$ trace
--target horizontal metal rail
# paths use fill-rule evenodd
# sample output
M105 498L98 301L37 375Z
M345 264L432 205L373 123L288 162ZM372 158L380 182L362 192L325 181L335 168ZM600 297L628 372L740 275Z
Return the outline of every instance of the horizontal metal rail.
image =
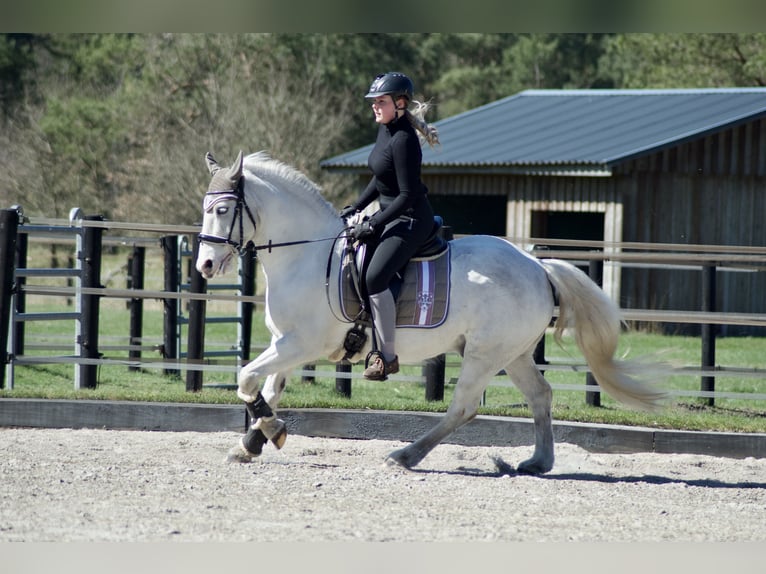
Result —
M82 314L78 312L40 312L38 313L17 313L14 318L18 321L40 321L63 320L79 320Z
M236 323L240 321L239 317L233 316L227 317L205 317L205 324L225 324ZM190 319L187 317L179 317L178 322L185 325L190 323Z
M17 277L37 277L54 278L65 277L63 278L77 277L81 277L81 270L70 268L17 268L15 272Z
M207 358L211 357L239 357L239 350L235 349L221 351L217 351L205 350L205 358L202 360L207 360ZM181 358L187 358L188 354L185 352L180 352L179 354Z
M265 297L261 295L247 296L235 294L224 294L177 292L154 290L119 289L113 288L80 288L79 292L85 295L94 295L107 298L130 299L138 298L147 299L167 299L190 300L248 302L258 304L265 304ZM47 295L74 296L78 290L73 287L32 285L24 285L22 288L25 293L32 295Z

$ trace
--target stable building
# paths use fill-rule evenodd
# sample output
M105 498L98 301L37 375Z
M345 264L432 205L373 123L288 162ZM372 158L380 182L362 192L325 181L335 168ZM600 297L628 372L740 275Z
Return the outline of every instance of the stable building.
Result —
M526 246L545 244L543 239L571 239L603 241L606 251L620 249L619 244L629 242L766 247L766 88L727 88L721 89L615 90L528 90L437 122L442 145L435 149L423 148L423 178L435 209L456 234L483 233L506 236ZM603 287L623 308L683 310L700 310L701 287L700 266L653 268L606 260ZM766 277L757 265L718 273L716 306L721 312L766 313ZM322 161L321 168L358 177L361 189L370 178L366 162L373 144Z

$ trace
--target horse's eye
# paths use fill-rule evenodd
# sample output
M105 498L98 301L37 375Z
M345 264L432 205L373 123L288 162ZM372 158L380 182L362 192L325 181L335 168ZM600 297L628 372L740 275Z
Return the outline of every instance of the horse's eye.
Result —
M224 215L228 212L229 208L228 206L221 206L216 209L216 214L220 216Z

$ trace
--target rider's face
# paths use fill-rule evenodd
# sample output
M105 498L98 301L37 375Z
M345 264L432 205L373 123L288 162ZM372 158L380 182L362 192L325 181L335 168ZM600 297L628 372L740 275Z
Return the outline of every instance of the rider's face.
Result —
M393 99L389 94L372 99L371 103L375 118L376 123L382 124L386 124L392 121L396 116L396 111Z

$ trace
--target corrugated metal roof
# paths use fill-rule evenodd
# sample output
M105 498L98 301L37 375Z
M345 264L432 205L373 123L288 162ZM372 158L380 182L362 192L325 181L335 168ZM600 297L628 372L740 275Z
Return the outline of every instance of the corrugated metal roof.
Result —
M436 122L442 145L435 149L423 148L423 172L466 171L470 170L531 173L546 173L568 171L606 175L614 164L669 147L766 115L766 88L727 88L721 89L637 90L529 90ZM372 148L372 144L328 159L321 163L322 168L333 170L366 171L367 158Z

